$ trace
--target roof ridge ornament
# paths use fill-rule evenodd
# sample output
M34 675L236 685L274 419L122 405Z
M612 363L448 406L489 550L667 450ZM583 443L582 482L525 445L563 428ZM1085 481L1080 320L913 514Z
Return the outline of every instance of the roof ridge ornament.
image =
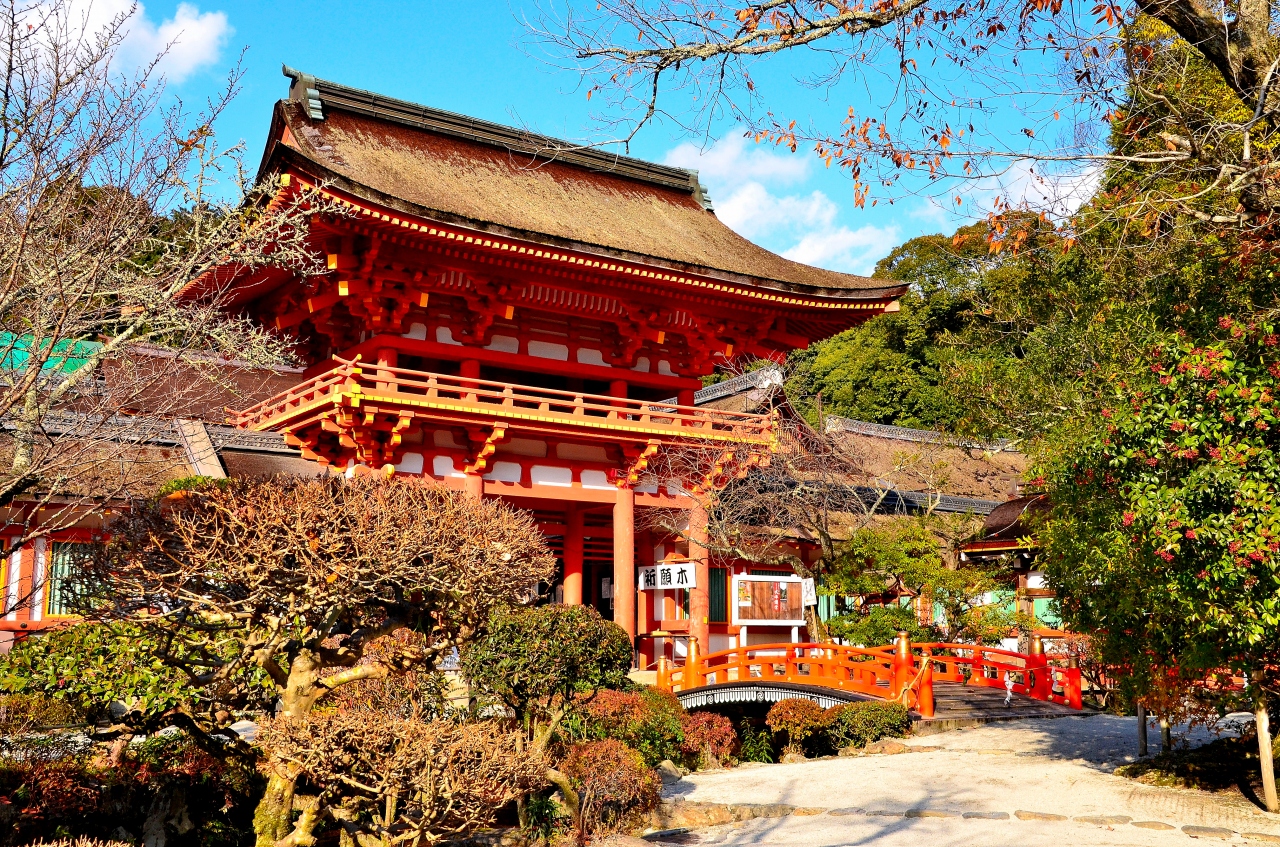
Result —
M323 106L317 86L315 77L297 70L286 65L282 65L282 71L283 75L293 80L289 93L289 98L303 103L307 108L309 117L313 120L324 120Z

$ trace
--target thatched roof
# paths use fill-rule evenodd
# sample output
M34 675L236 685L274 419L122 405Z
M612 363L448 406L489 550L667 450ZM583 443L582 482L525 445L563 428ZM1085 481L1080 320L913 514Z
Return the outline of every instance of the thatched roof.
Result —
M695 172L624 157L316 79L287 69L294 82L288 100L278 102L260 174L298 168L335 187L378 204L449 223L456 223L558 246L578 247L622 258L654 260L694 272L773 289L845 299L894 299L905 289L896 283L810 267L778 256L735 233L716 217Z

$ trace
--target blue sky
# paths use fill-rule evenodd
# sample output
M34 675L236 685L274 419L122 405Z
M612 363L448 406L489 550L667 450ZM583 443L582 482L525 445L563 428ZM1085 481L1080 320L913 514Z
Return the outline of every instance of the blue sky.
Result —
M282 62L319 77L440 108L572 139L603 137L592 129L591 107L575 73L557 68L540 58L517 16L534 11L531 0L424 0L417 2L338 2L334 0L198 0L194 2L147 0L133 23L127 51L140 56L176 38L165 67L171 93L195 104L217 88L244 48L244 90L217 129L223 144L242 139L247 143L246 161L257 167L273 102L286 94L287 83L280 70ZM699 169L722 219L740 233L770 249L800 261L841 271L866 273L897 244L919 234L952 231L961 220L924 198L911 197L861 210L853 206L850 180L837 169L828 169L803 147L796 153L746 140L732 125L717 127L715 141L681 135L672 126L648 126L632 145L632 155ZM768 96L786 103L791 117L803 120L845 113L846 101L795 85L781 66L762 76ZM94 0L100 9L127 8L127 0Z

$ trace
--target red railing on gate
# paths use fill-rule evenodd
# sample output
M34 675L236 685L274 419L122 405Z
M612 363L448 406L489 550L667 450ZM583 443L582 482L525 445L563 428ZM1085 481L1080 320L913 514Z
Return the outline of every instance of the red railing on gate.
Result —
M858 693L903 703L927 718L934 716L934 683L954 683L984 687L1005 688L1004 673L1014 676L1014 691L1031 698L1082 709L1081 673L1077 667L1056 667L1034 642L1032 653L1028 654L971 644L945 643L912 643L903 636L885 647L862 648L831 644L772 644L737 648L699 656L696 642L690 641L688 658L682 667L672 667L665 657L658 660L656 687L672 692L732 683L775 682L817 686Z

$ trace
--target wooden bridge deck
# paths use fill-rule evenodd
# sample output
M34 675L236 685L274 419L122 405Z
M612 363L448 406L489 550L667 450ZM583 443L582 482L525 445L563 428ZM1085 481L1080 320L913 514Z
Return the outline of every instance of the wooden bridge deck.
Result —
M935 715L931 718L912 721L915 734L924 735L987 723L1032 718L1055 718L1089 714L1060 704L1039 700L1015 693L1009 706L1004 705L1005 691L1001 689L971 686L955 683L936 683L934 689Z

